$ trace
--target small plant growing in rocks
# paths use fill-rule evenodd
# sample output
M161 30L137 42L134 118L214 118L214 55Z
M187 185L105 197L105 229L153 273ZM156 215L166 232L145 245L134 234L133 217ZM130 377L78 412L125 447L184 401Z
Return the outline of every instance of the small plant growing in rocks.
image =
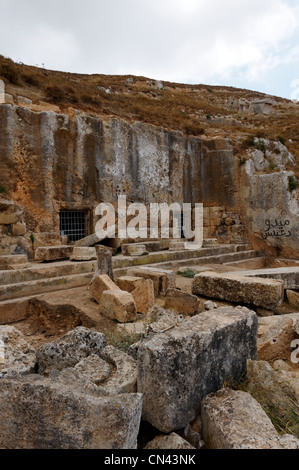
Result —
M288 181L288 187L290 192L291 192L299 188L299 183L294 176L289 176Z
M188 278L194 278L196 274L197 273L193 270L189 268L182 272L180 271L177 272L178 275Z

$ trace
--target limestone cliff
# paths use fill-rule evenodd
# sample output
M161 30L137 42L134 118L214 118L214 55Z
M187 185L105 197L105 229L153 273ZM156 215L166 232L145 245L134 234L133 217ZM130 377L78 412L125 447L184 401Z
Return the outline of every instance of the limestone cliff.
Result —
M116 203L118 195L125 194L128 201L149 203L154 202L203 203L206 208L205 217L210 217L216 209L218 221L213 223L209 220L205 225L205 236L217 236L224 241L231 241L227 235L237 233L243 238L248 236L253 243L262 247L277 246L294 255L299 248L297 237L298 221L298 204L295 192L288 189L288 178L292 173L286 172L284 164L293 164L292 156L284 156L287 149L282 145L270 154L281 158L274 170L263 155L246 154L246 164L242 165L229 139L220 137L188 136L181 132L141 122L129 122L117 117L95 117L79 111L64 115L53 111L36 112L25 107L3 104L0 108L0 183L4 185L8 196L23 208L28 229L35 232L59 232L59 210L64 209L77 209L89 211L89 232L95 228L94 209L99 202ZM266 220L274 221L283 215L284 220L290 221L290 236L264 237ZM268 167L259 168L258 157L268 162Z

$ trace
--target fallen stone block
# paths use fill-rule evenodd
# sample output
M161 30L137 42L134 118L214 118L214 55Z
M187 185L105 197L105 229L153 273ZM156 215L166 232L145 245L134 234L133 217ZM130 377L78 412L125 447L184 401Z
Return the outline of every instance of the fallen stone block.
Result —
M205 397L202 401L201 410L202 422L203 426L202 431L202 436L209 449L299 449L299 441L296 437L289 435L279 436L271 421L260 405L249 393L227 389L222 389L216 393Z
M127 250L128 255L131 256L142 256L145 254L147 254L146 246L142 244L131 244L133 245L128 245Z
M168 250L169 246L169 240L167 239L160 239L162 240L146 242L142 243L145 247L147 252L151 253L166 250ZM121 246L122 254L125 256L129 255L127 250L127 248L133 244L126 243L122 243Z
M35 261L43 262L46 261L55 261L59 260L68 259L72 255L73 247L74 246L62 245L60 246L38 247L35 252Z
M130 269L129 271L130 275L144 278L145 279L151 279L154 283L154 291L156 297L160 295L165 295L168 288L176 288L175 281L175 273L171 271L161 269L145 267L139 267L141 268Z
M200 304L197 296L190 294L179 289L171 288L166 290L165 302L164 307L167 309L172 309L179 313L191 316L199 313Z
M36 352L39 373L45 375L49 374L52 370L61 370L69 367L73 367L83 359L93 354L99 355L101 351L107 346L107 340L104 334L96 332L84 327L77 327L56 341L42 345Z
M70 259L72 261L85 261L96 260L97 258L96 252L95 248L85 247L74 247Z
M140 277L132 276L121 276L123 277L119 277L116 281L117 284L120 289L131 293L133 291L144 282L144 278Z
M258 359L272 363L276 360L289 360L292 352L291 343L299 334L299 314L287 314L287 315L259 318L258 341L257 340L258 350Z
M255 359L257 354L257 316L254 312L244 308L223 307L210 312L202 313L163 333L158 333L148 338L143 339L138 346L138 391L144 394L143 418L162 432L168 433L184 427L198 416L201 399L206 395L221 388L226 381L238 381L246 369L247 358Z
M113 282L107 274L102 274L104 275L99 275L95 277L91 284L91 287L90 292L93 299L99 304L100 304L102 295L104 291L113 290L120 290L118 286Z
M86 237L75 242L75 246L80 247L90 247L94 246L102 241L108 237L100 238L96 233Z
M50 246L56 246L67 245L68 239L68 237L59 235L55 232L43 232L41 233L32 233L33 246L34 250L41 246L47 247Z
M133 298L132 294L120 290L118 287L117 290L104 291L102 294L100 304L100 313L105 316L113 320L116 320L122 323L126 323L135 320L137 317L136 305Z
M233 273L226 273L206 272L195 275L192 288L193 294L215 299L219 299L236 303L242 303L247 305L251 305L268 309L275 309L283 302L284 290L284 285L283 281L255 277L250 278Z
M141 416L142 402L142 395L134 393L111 396L103 396L100 392L78 389L76 380L73 384L61 384L59 380L46 378L38 375L15 379L0 379L0 448L13 449L136 449Z
M145 446L145 449L149 449L152 450L156 449L175 450L189 450L196 449L192 445L176 433L172 433L169 435L160 435L156 437Z
M24 375L33 373L35 368L36 362L35 350L32 346L28 344L23 334L13 326L0 326L0 379L12 377L19 375Z
M169 310L163 308L158 305L154 305L150 311L148 312L146 321L148 325L145 332L147 338L153 334L159 333L163 333L179 325L184 322L184 318L182 315L178 315L176 312Z
M136 311L145 315L146 315L151 308L152 308L155 303L154 284L152 280L147 279L142 282L132 293L136 306Z

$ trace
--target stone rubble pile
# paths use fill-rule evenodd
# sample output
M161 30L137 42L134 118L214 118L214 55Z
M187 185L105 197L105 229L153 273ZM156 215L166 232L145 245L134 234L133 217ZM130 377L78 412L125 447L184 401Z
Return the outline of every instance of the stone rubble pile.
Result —
M149 437L141 447L147 449L299 449L299 441L291 432L298 435L298 419L287 434L280 435L267 415L258 390L263 392L272 408L277 406L277 417L283 408L292 417L299 405L298 372L281 353L283 345L287 345L290 338L298 336L299 314L258 319L255 312L244 307L219 307L187 318L155 304L148 312L140 340L125 353L108 344L105 334L83 327L78 327L56 340L42 345L35 351L20 331L10 326L0 326L0 448L83 449L136 449L140 442L141 420L156 428L156 436ZM123 288L126 283L133 291L144 285L149 286L147 280L137 281L133 277L118 282ZM119 289L104 290L101 299L105 293L127 292ZM235 389L235 385L244 383L244 390Z

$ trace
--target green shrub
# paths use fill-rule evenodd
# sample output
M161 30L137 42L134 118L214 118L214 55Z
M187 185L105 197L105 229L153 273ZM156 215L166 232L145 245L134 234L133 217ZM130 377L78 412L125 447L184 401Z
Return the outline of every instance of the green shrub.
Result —
M193 270L189 268L182 272L180 271L177 272L177 276L178 275L188 278L194 278L196 274L197 273Z
M5 187L1 185L0 186L0 194L5 194L7 192Z
M297 189L298 187L299 189L299 183L294 176L289 176L288 179L288 187L290 192L291 192Z
M118 349L124 352L127 352L130 346L138 341L138 338L135 331L131 332L124 330L125 331L120 331L120 329L115 328L109 333L108 338L108 343Z
M285 145L286 142L284 138L279 136L278 139L279 140L281 144Z
M47 100L56 104L63 102L65 99L65 91L61 88L55 85L53 86L51 85L46 88L45 92Z
M262 140L260 139L254 144L257 149L263 152L265 152L267 148L265 142Z
M15 65L13 61L9 60L5 61L5 62L0 64L0 76L4 78L5 80L11 84L16 85L20 85L21 82L20 77L17 66Z
M39 88L41 84L41 83L37 75L32 74L28 73L24 73L26 74L22 74L22 79L26 84L30 86Z

